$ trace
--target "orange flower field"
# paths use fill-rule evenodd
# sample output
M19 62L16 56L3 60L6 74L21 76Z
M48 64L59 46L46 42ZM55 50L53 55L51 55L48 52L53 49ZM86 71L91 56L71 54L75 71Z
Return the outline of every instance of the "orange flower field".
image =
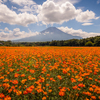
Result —
M100 47L0 47L0 100L100 100Z

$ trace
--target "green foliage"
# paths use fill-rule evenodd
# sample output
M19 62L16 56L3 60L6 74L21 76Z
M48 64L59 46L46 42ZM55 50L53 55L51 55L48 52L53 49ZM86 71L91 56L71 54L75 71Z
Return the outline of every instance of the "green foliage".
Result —
M96 37L94 40L95 47L96 46L100 46L100 37Z
M89 41L85 43L85 46L93 46L93 43L90 41Z
M25 46L100 46L100 36L95 36L97 37L93 37L81 39L80 40L76 39L64 40L55 40L43 42L11 42L10 40L6 41L0 41L0 46L22 46L20 47Z

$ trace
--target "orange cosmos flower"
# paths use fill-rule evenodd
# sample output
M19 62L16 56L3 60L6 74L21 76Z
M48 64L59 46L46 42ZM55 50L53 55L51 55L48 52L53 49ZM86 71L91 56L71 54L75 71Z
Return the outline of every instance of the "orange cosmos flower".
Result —
M86 92L87 95L90 96L91 96L91 93L90 92Z
M18 80L13 80L12 83L14 84L18 84Z
M91 96L92 99L95 100L96 100L96 97L95 96Z
M87 97L85 100L89 100Z
M15 70L11 68L10 67L9 71L12 72Z
M38 94L39 93L43 91L40 87L39 89L37 89Z
M0 93L0 98L4 98L6 96L2 93Z
M7 74L10 74L10 72L7 72Z
M67 72L67 70L66 69L62 69L62 71L65 75Z
M11 93L12 91L12 89L10 89L9 88L8 93Z
M49 84L46 84L46 86L49 86Z
M25 74L22 74L21 77L25 77Z
M73 78L71 78L72 83L75 82L77 81Z
M98 80L99 79L95 79L96 83Z
M50 81L55 79L51 78L50 77Z
M76 95L77 96L79 96L78 92Z
M61 91L59 93L60 96L64 96L65 94L65 92Z
M11 100L11 97L9 96L7 96L3 99L6 100Z
M25 90L29 93L30 93L34 90L32 88L28 88Z
M50 76L50 74L47 74L47 76Z
M77 85L75 86L73 86L74 91L76 88L77 90Z
M16 93L17 96L18 94L18 96L22 94L22 92L18 90Z
M0 79L4 79L4 76L1 76Z
M25 95L29 93L26 91L23 92L24 96Z
M59 80L63 80L62 79L60 75L57 76Z
M42 76L40 80L38 81L42 83L45 81L45 80Z
M47 92L43 92L45 96L46 94L47 96Z
M20 75L18 73L15 73L14 77L16 78Z
M82 83L78 84L79 87L84 87L86 86Z
M94 80L92 78L88 78L90 80Z
M30 73L34 74L33 73L36 71L31 69L30 69Z
M91 87L90 86L89 91L93 91L93 88Z
M34 86L32 85L28 88L34 89Z
M26 79L24 79L20 82L23 84L28 80Z
M19 69L16 70L19 71Z
M7 83L5 83L4 82L3 87L7 88L11 86Z
M50 89L47 91L51 93L52 91L52 89Z
M22 86L19 86L19 90L21 87Z
M10 80L7 79L3 80L3 82L10 82L8 81Z
M43 97L42 100L46 100L46 97Z
M0 84L0 88L2 85L3 84Z
M69 90L71 89L67 88L68 91L71 91Z
M83 78L81 77L77 80L79 81L83 81Z

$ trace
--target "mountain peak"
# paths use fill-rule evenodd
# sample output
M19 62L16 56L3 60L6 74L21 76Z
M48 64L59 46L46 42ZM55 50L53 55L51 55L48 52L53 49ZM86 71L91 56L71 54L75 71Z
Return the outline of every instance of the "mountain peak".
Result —
M58 29L55 27L49 27L46 29Z
M59 33L60 32L61 34L61 30L57 29L59 28L53 27L48 27L48 28L40 32L43 33L47 32L51 33L51 32L55 33Z
M55 27L48 27L48 28L44 30L41 32L39 33L42 33L35 36L24 38L16 41L27 42L37 42L46 41L59 40L63 40L76 39L81 39L81 37L77 36L72 36L71 34L65 33L57 28Z

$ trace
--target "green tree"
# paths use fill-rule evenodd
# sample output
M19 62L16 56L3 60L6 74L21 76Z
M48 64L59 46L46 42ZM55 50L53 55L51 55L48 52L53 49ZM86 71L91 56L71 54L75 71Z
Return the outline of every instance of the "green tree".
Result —
M94 45L96 46L100 46L100 37L96 37L94 41Z
M89 41L85 43L85 46L93 46L93 43L90 41Z

